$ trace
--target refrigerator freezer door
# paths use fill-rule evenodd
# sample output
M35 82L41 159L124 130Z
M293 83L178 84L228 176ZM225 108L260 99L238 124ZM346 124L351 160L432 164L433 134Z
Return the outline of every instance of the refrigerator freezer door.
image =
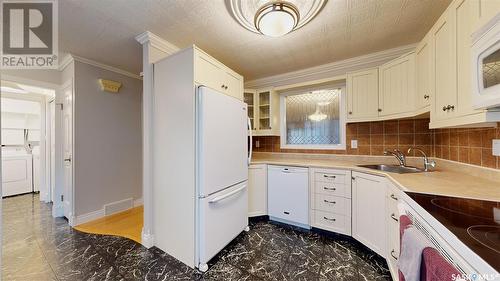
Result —
M244 181L248 180L247 149L247 105L241 101L208 88L202 86L198 88L198 131L197 138L198 156L199 196L204 197Z
M199 230L198 234L199 240L198 252L199 260L198 266L204 265L245 229L248 224L247 211L248 213L248 199L247 182L243 182L225 190L214 194L208 197L199 200Z

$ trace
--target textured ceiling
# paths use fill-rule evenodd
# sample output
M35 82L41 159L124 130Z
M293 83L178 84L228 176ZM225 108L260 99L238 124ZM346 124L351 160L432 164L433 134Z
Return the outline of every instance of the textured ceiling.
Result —
M270 38L250 32L239 25L230 14L228 4L223 0L66 0L59 1L60 19L60 49L64 52L68 52L136 73L142 71L141 47L133 38L147 29L182 49L194 43L245 77L246 81L254 79L301 69L387 49L416 42L421 39L452 0L329 0L317 17L300 29L280 38Z

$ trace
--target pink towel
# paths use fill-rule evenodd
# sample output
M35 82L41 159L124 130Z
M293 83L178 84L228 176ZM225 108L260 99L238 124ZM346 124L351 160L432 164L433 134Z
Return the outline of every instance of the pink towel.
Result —
M421 281L446 281L457 280L451 277L455 276L460 276L460 272L445 259L444 259L436 249L430 247L423 249L423 256L421 272Z

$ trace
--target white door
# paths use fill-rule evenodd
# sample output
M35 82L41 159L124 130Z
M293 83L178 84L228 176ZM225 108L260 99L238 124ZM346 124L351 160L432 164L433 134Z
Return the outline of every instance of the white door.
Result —
M50 201L55 203L55 168L56 170L55 162L56 156L55 133L55 100L50 102L49 107L50 113L49 128L50 154L49 162L50 172L49 180L50 196Z
M380 255L386 257L386 206L385 202L386 190L385 178L361 173L353 172L352 191L352 236L359 241Z
M229 187L247 180L248 179L247 138L247 105L238 99L217 92L206 87L200 86L198 93L198 155L199 195L203 197L210 195Z
M73 171L72 167L73 155L73 120L72 116L73 102L73 91L71 82L68 86L63 89L63 95L64 99L63 104L63 156L64 162L63 166L64 171L64 175L63 202L64 216L69 219L71 215L72 211L72 201L73 179Z

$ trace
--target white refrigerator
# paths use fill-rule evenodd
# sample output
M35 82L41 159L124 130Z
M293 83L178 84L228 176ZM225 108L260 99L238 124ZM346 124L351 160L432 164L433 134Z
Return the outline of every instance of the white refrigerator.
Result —
M198 86L196 97L196 183L197 203L196 236L197 240L196 249L197 267L202 271L208 270L207 262L244 230L248 228L248 194L247 188L249 156L247 152L247 137L248 133L247 110L247 105L240 100L203 86Z

